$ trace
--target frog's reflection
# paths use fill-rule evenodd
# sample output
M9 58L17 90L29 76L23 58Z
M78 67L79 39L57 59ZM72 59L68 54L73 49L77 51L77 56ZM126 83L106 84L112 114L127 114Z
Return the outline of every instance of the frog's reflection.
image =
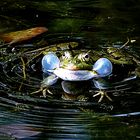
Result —
M104 79L92 79L94 80L78 82L63 81L61 82L62 88L64 91L63 95L62 96L63 99L68 100L75 100L86 101L90 98L91 98L95 97L99 95L101 96L99 100L98 99L98 103L99 101L100 103L105 95L111 102L112 100L107 94L105 91L107 89L112 86L111 85L108 81L107 81ZM91 91L93 91L93 89L95 89L94 93L96 94L91 94L90 90Z
M64 92L62 95L62 98L66 100L75 100L84 101L88 100L88 95L87 97L90 87L91 83L89 81L79 82L61 81L63 82L61 82L62 88Z

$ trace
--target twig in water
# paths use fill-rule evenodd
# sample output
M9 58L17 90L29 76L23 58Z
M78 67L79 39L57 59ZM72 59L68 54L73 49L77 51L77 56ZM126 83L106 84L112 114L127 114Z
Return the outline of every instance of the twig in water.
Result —
M23 70L23 79L26 79L26 74L25 69L26 71L25 63L22 57L21 58Z

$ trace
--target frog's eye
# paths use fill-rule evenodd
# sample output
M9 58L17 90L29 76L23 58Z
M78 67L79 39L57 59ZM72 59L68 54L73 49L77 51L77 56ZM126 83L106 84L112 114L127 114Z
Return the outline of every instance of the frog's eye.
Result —
M89 54L85 54L84 58L87 59L89 59Z
M69 52L67 51L66 50L62 56L63 59L68 59L72 57L72 54Z
M83 61L89 61L90 57L89 53L83 53L79 55L78 58L79 59Z

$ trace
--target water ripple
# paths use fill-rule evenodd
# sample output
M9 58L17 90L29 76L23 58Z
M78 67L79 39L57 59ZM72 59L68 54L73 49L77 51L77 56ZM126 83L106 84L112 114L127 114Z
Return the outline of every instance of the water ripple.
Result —
M35 63L31 63L28 68L27 66L26 77L24 79L24 74L22 68L20 58L14 58L14 60L6 61L5 63L1 63L0 67L1 71L0 80L1 78L0 87L0 119L0 136L13 138L14 139L40 139L47 138L55 140L56 139L63 139L68 140L73 139L77 140L86 139L103 139L104 137L122 139L122 136L128 136L128 131L132 133L130 137L134 138L139 136L140 121L139 116L140 116L139 107L139 83L140 79L132 73L127 76L120 75L119 80L113 74L109 77L110 79L100 81L96 80L88 82L91 86L86 88L86 91L79 92L86 97L86 100L80 100L68 98L66 101L62 96L64 91L62 90L60 82L51 88L55 93L54 95L49 95L45 98L41 97L41 93L36 95L29 94L34 91L39 89L42 81L43 77L41 70L39 75L31 66ZM98 98L93 98L93 95L100 91L98 90L103 90L114 100L111 102L105 99L100 103L98 103ZM87 83L84 83L84 88ZM77 87L81 87L81 85Z

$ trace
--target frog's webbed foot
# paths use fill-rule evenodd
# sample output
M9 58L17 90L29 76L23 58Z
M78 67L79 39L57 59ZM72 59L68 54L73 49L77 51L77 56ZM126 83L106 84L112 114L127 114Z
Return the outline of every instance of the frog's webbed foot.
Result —
M112 100L105 91L100 90L99 92L98 90L98 93L92 96L95 97L100 95L101 96L99 100L97 101L100 102L103 100L104 96L110 101L112 101Z
M48 87L42 88L42 87L38 90L30 93L31 95L41 93L42 93L41 97L42 95L45 99L47 97L47 93L52 94L53 94L49 89Z
M47 93L51 94L52 95L53 95L53 91L52 93L48 88L46 88L42 90L43 97L46 98L47 97Z

